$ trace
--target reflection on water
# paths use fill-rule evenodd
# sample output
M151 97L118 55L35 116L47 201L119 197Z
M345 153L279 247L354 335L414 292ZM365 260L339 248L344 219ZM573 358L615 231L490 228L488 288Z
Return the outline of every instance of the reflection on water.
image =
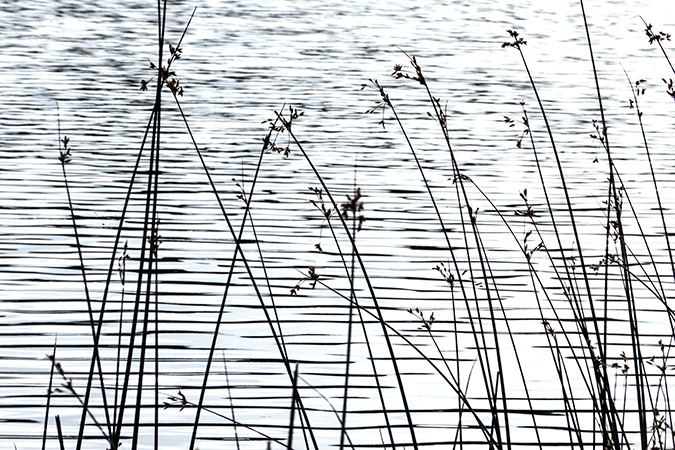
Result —
M293 128L340 203L353 192L354 178L364 194L366 223L356 239L387 321L427 354L436 355L435 346L408 308L435 314L434 332L449 361L460 361L461 380L484 421L491 420L478 374L468 378L477 357L465 303L449 301L453 295L434 268L449 259L444 236L406 143L390 113L363 115L378 99L377 92L360 87L372 77L385 85L401 116L435 194L454 247L465 247L449 155L420 85L390 77L393 65L407 63L399 48L418 57L433 91L447 110L451 140L460 167L506 215L519 240L531 227L513 211L523 207L519 194L526 189L534 208L543 209L544 200L530 146L515 147L523 127L509 127L503 116L520 117L525 102L565 239L562 246L570 250L574 243L544 125L517 52L500 48L508 29L518 29L528 42L525 50L555 132L588 262L595 265L603 255L607 164L601 146L589 137L599 113L579 7L575 2L552 5L528 1L418 2L228 2L170 5L167 37L175 44L194 6L199 6L175 68L186 91L181 103L235 228L244 214L238 184L248 191L267 123L285 102L305 112ZM5 92L0 98L1 164L0 280L2 308L0 439L21 449L39 447L50 367L45 357L58 339L57 359L82 393L91 355L91 331L58 156L56 100L60 105L62 133L69 135L74 157L68 169L94 311L98 308L126 189L153 102L152 89L141 93L138 81L152 77L148 62L156 53L156 12L152 4L130 0L104 4L66 0L23 3L1 0L3 49L0 70ZM349 286L338 251L308 188L320 186L293 144L290 158L266 153L251 210L258 237L247 227L242 245L258 281L267 273L290 361L300 363L299 388L322 448L337 443L339 423L333 410L342 408L349 303L325 286L303 284L295 297L289 293L313 266L326 286L348 295ZM160 299L151 316L159 320L160 403L179 390L196 401L235 246L175 105L168 100L163 115L160 172ZM670 149L672 106L660 79L672 76L655 46L649 46L638 13L658 29L673 31L673 5L664 1L586 5L607 111L615 161L655 257L666 272L668 263L647 163L623 68L634 80L647 79L641 105L665 209L671 210L673 159ZM285 441L292 390L264 314L272 304L263 282L266 309L260 305L243 264L235 264L205 405L222 414L235 413L237 421ZM525 261L494 208L473 188L471 200L519 353L545 443L569 442L561 395ZM379 323L365 313L365 325L354 328L348 427L354 445L379 445L383 420L364 332L369 335L396 438L403 444L411 440ZM404 340L392 337L422 444L450 448L458 419L456 396ZM131 332L132 286L121 284L115 271L101 344L107 384L114 386L120 317L124 343ZM657 342L670 334L655 296L637 286L645 358L660 354ZM515 443L533 443L535 438L514 359L509 353L508 385ZM260 436L211 414L203 414L199 448L215 448L238 433L260 447ZM123 239L130 247L129 272L136 269L146 193L140 183L134 189ZM162 410L162 447L186 448L194 411ZM610 292L610 358L630 351L621 292ZM76 434L80 411L77 400L63 391L51 400L68 436ZM626 228L638 261L649 259L635 223ZM556 293L555 274L542 256L535 263L544 284ZM558 287L556 306L568 322L572 314ZM356 288L366 307L371 307L363 278L357 274ZM488 311L484 287L476 280L480 311ZM475 426L463 438L484 442ZM142 428L144 445L151 443L151 427ZM340 233L341 250L349 255L349 241ZM505 337L506 324L502 316L496 327ZM580 400L578 410L590 409L590 403ZM101 417L100 398L92 412ZM142 421L153 421L151 408ZM551 224L543 213L539 223ZM94 426L87 435L100 436Z

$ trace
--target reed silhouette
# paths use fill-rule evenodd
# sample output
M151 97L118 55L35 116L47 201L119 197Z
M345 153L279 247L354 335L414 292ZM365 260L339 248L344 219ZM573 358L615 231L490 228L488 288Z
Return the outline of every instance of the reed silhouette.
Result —
M526 190L513 194L520 207L502 210L462 165L453 145L452 120L417 57L402 49L403 64L395 64L390 83L410 82L421 90L443 140L452 172L449 184L457 227L450 227L448 213L439 206L442 193L429 180L434 167L417 145L386 83L371 78L361 89L375 92L375 105L365 112L383 114L376 127L392 120L412 158L410 168L418 176L446 248L444 261L431 261L445 286L451 319L445 319L450 329L438 330L438 315L415 305L414 298L405 309L420 328L410 332L391 319L364 252L361 231L368 226L368 192L358 184L358 160L354 165L354 182L344 199L330 183L295 124L308 119L303 112L285 103L268 122L252 179L234 179L241 207L238 224L226 204L181 102L185 90L174 67L183 54L182 44L195 12L175 45L166 40L166 0L157 6L157 62L149 65L154 77L140 82L141 91L156 83L154 103L132 172L116 230L100 301L93 301L66 169L77 156L70 146L71 138L59 134L59 157L85 293L92 342L87 375L83 391L69 378L68 369L59 362L57 341L52 354L42 445L46 449L53 425L60 448L87 448L90 441L102 440L109 449L169 447L161 432L176 425L161 421L164 409L176 410L190 434L190 450L199 447L206 414L226 425L238 450L250 440L270 447L321 449L325 426L316 426L316 408L306 406L311 396L322 398L335 418L332 446L342 449L369 446L354 436L362 430L352 398L362 375L352 371L357 348L364 348L380 425L365 427L377 435L382 448L419 448L433 444L418 421L423 412L412 403L417 387L403 367L403 354L414 354L419 366L448 385L448 409L437 413L450 425L443 446L510 449L532 444L541 449L554 445L545 435L552 429L565 431L567 441L554 444L574 448L629 449L663 449L675 447L675 434L669 391L672 368L670 352L675 329L666 278L675 279L667 212L643 124L640 103L645 81L632 82L626 73L632 102L641 131L668 260L668 273L663 275L634 203L614 160L599 77L583 1L580 5L598 104L592 139L604 152L607 178L602 231L604 251L597 264L585 243L556 133L526 57L527 41L515 30L508 30L502 48L515 50L536 100L536 114L543 121L548 144L537 142L524 101L520 119L505 118L505 134L522 127L515 146L531 150L544 198L537 200ZM162 225L158 201L161 172L163 112L167 98L178 111L233 247L198 386L180 387L167 396L160 380L161 332L159 275L162 267ZM347 312L339 316L345 335L339 398L327 396L303 377L304 363L289 344L278 300L280 294L254 220L258 184L271 157L306 166L317 184L308 188L322 229L315 251L334 254L340 275L318 266L306 267L287 294L302 303L321 289ZM233 392L229 354L219 346L238 263L244 269L275 348L287 402L288 422L281 425L241 419ZM488 204L503 228L503 239L513 242L526 269L538 316L562 406L541 409L522 359L528 349L517 342L517 313L507 307L494 253L487 247L478 204ZM662 320L670 324L671 334L658 341L658 356L647 357L640 301L646 294L660 303ZM64 437L60 417L53 412L56 391L77 399L81 410L76 435ZM145 174L142 222L134 249L122 243L134 191ZM112 367L101 355L104 322L117 324L111 347L115 350ZM208 395L217 388L211 378L219 370L219 352L226 383L224 404L214 405ZM649 44L657 43L667 63L671 64L663 44L671 37L644 22ZM613 336L620 327L629 344L617 357ZM119 315L111 305L115 272L120 280ZM622 323L615 325L609 302L621 302ZM645 263L632 248L640 241L650 255ZM545 176L544 159L553 160L556 177ZM522 429L532 429L533 441L525 443L517 436ZM553 205L554 189L564 197L563 207ZM667 94L674 98L672 80L664 79ZM462 333L470 335L470 346L459 342ZM189 387L197 395L193 399L183 392ZM143 439L146 428L152 429L151 437ZM574 245L564 243L572 235ZM639 233L626 231L628 224Z

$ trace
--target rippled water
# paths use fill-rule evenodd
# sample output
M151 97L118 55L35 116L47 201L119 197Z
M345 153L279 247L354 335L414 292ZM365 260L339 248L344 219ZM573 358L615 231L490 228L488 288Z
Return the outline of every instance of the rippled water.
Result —
M286 103L305 112L293 129L340 202L357 184L363 190L367 222L356 238L388 321L430 355L435 349L408 307L436 314L435 332L449 359L461 359L464 382L476 358L465 309L454 318L448 290L433 267L449 259L443 235L405 141L390 113L367 115L378 99L377 92L360 86L375 78L385 85L421 158L455 246L463 246L450 160L437 123L428 118L424 90L415 82L390 78L394 64L408 64L402 50L417 56L433 92L447 108L450 136L460 167L506 215L521 239L527 222L512 215L525 188L535 206L544 203L530 146L515 147L523 127L508 128L503 116L521 117L520 101L525 102L547 174L557 180L544 126L517 51L500 47L514 28L529 42L524 51L550 115L590 263L602 256L606 162L601 147L589 137L599 116L580 8L576 2L494 1L413 2L225 1L169 4L167 40L176 43L194 7L199 7L183 44L184 56L174 67L185 88L182 106L232 221L238 228L243 210L234 179L248 189L269 119ZM91 357L91 330L58 154L56 101L60 105L61 131L70 137L74 160L67 166L94 308L98 307L120 211L154 97L139 90L139 81L153 76L147 60L156 60L156 5L152 2L0 1L0 35L2 39L0 117L0 327L0 438L3 448L40 448L51 364L45 357L58 340L57 358L81 392ZM339 424L331 407L341 408L348 303L325 287L304 284L297 297L289 293L311 265L331 288L347 291L348 285L336 248L308 189L319 184L293 145L290 157L266 153L251 209L291 361L300 363L300 388L322 448L337 444ZM167 99L163 113L160 204L160 402L180 390L195 402L233 251L232 239L175 106ZM648 80L641 104L664 205L670 215L673 194L672 105L661 79L673 76L657 47L648 43L639 14L659 30L675 31L675 6L667 1L591 1L586 5L616 163L659 263L667 261L650 178L624 68L633 80ZM242 264L238 264L226 308L206 405L228 415L232 398L236 420L285 441L292 390L259 302ZM567 440L559 392L524 260L493 207L472 189L472 203L501 293L548 444ZM422 444L450 448L455 436L457 399L402 340L394 340ZM352 356L351 438L357 445L380 445L382 420L363 334L359 328ZM392 422L402 443L410 441L379 325L370 317L366 327L376 350ZM660 354L656 342L669 337L669 329L653 296L638 290L646 357ZM234 431L254 440L246 448L261 448L258 436L205 413L199 448L233 446ZM161 448L187 448L193 411L173 408L162 412ZM116 302L105 319L102 356L109 375L114 373L122 287L115 276L110 298ZM52 415L60 414L68 438L76 434L80 411L77 400L63 392L54 397ZM137 249L145 194L140 184L134 191L125 241ZM609 353L613 359L627 349L622 305L617 301L609 314L617 320ZM528 414L513 413L514 442L528 445L535 441ZM511 391L510 408L526 408L516 369L506 374ZM263 268L249 227L243 248L259 278ZM131 296L126 287L122 329L129 337ZM485 395L476 379L467 391L482 409ZM555 208L564 212L563 194L552 180ZM554 275L543 259L537 263L553 288ZM644 261L645 246L636 236L633 251ZM142 445L151 446L151 428L142 431ZM476 429L467 431L466 440L482 439ZM105 448L103 442L87 443L90 448ZM456 328L461 350L454 351ZM86 435L101 436L93 425ZM356 285L366 299L364 282Z

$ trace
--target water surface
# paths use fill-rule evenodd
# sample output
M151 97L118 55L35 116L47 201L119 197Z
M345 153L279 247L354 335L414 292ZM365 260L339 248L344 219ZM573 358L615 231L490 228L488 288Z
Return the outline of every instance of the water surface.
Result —
M601 146L589 137L599 114L581 13L577 2L492 1L417 2L211 1L200 3L178 2L168 7L167 40L176 43L194 7L198 7L175 69L186 91L181 103L232 222L239 227L243 209L234 180L248 189L269 119L286 103L306 113L293 128L340 203L356 184L363 189L366 221L357 239L387 321L432 356L434 345L407 308L419 308L437 319L434 329L449 359L460 359L464 383L476 358L466 307L453 312L450 292L434 267L449 258L445 241L409 149L390 112L364 115L378 100L377 92L360 87L375 78L386 87L419 154L453 242L460 249L464 243L448 151L419 84L390 77L394 64L408 64L402 50L418 57L434 95L447 107L451 142L460 167L506 215L521 239L530 226L512 213L523 206L519 194L526 189L533 205L544 204L530 145L516 148L522 126L508 127L503 116L521 117L521 100L527 108L557 211L565 210L547 135L518 52L500 46L516 28L529 43L524 49L554 129L588 259L593 264L602 256L607 163ZM139 90L139 80L152 78L148 60L156 61L156 14L154 3L128 0L106 4L66 0L22 2L2 0L0 34L3 38L0 175L0 282L1 318L0 439L4 446L25 449L40 447L52 348L58 339L57 357L81 393L91 357L91 330L58 154L56 101L60 106L61 132L70 136L74 159L67 167L94 308L98 309L120 211L154 97ZM312 266L329 287L347 292L348 285L336 248L308 189L320 185L293 145L290 157L266 153L255 195L252 214L290 358L300 364L301 388L322 448L336 444L339 426L331 407L341 408L349 303L324 287L303 285L297 297L289 292ZM233 252L233 242L177 109L167 96L163 115L160 198L160 402L180 390L195 402ZM656 45L649 46L639 14L659 30L672 31L675 8L667 1L638 2L616 1L586 4L615 161L659 262L667 261L647 164L624 69L633 80L648 80L640 103L667 213L673 196L672 105L661 80L672 76ZM284 440L289 416L291 388L264 315L243 265L239 262L228 298L206 404L229 415L231 397L237 421ZM519 351L547 443L566 442L559 390L524 259L494 208L473 189L470 196ZM450 449L457 423L457 398L402 340L395 340L421 443ZM353 350L350 435L357 445L380 445L381 410L361 328ZM366 328L376 351L391 418L401 443L410 441L379 324L368 317ZM669 328L654 297L638 289L646 357L659 354L657 340L669 338ZM115 273L102 341L105 370L114 374L122 287ZM162 411L161 447L186 448L193 411ZM233 446L234 427L220 418L205 413L199 448ZM609 315L617 319L608 356L616 358L627 349L624 306L614 291ZM76 398L62 393L52 400L68 437L76 434L80 411ZM140 184L134 190L125 242L137 249L145 194ZM514 441L527 446L535 441L528 414L513 414ZM506 374L512 408L526 408L516 370ZM257 277L264 275L250 227L242 244ZM472 380L467 391L479 409L486 407L480 383ZM126 286L122 332L130 333L130 294ZM536 262L553 289L555 276L543 257ZM645 245L636 237L632 249L644 261ZM151 428L143 430L142 445L151 446ZM361 276L356 287L370 308ZM571 248L574 240L567 228L564 245ZM239 427L239 437L259 438ZM564 300L558 299L560 311L570 313ZM257 448L266 444L254 440L244 445ZM105 448L103 442L93 441L87 446ZM342 252L350 249L341 233ZM466 439L482 437L473 429ZM100 436L93 425L86 434ZM455 329L461 349L455 352ZM638 232L631 221L627 233Z

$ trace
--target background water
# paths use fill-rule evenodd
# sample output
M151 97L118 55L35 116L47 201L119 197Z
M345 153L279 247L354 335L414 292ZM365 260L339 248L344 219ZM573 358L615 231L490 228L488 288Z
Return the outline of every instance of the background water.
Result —
M201 2L170 2L166 39L176 43L194 7L198 8L175 68L186 91L181 103L233 223L238 225L243 209L234 180L249 186L267 123L285 103L306 113L293 128L340 202L353 190L354 178L364 193L366 223L357 238L388 321L431 355L434 347L407 308L434 312L440 345L462 361L464 380L476 357L465 314L458 313L460 352L454 352L453 314L448 290L433 267L448 258L440 228L404 140L390 114L364 115L379 100L376 92L360 86L375 78L387 87L420 156L456 245L463 245L448 153L419 84L390 78L393 64L408 64L402 50L417 56L435 96L446 104L452 143L461 168L505 212L521 237L529 227L513 214L524 188L535 205L544 203L530 147L516 148L522 127L508 128L503 116L520 117L524 100L547 172L553 177L555 169L542 121L517 51L500 47L514 28L528 41L525 52L550 116L591 263L602 256L606 162L601 147L589 137L599 116L580 8L577 2L502 1L274 2L205 0ZM40 447L52 348L58 338L57 358L81 392L90 359L91 334L58 153L56 100L60 107L62 133L70 137L74 155L68 169L93 299L100 299L120 210L154 97L139 90L139 81L153 76L147 61L156 59L156 6L154 2L18 1L0 0L0 87L0 336L0 447L26 449ZM267 153L252 210L291 359L300 363L301 388L323 448L337 442L337 421L330 406L341 406L348 303L325 288L303 286L297 298L289 293L311 265L336 290L348 287L336 251L308 189L319 184L295 149L289 158ZM162 402L179 389L195 402L232 253L232 241L176 108L167 98L163 122L160 205L161 243L160 361ZM658 30L675 31L675 5L666 1L590 1L586 5L616 163L659 261L666 261L648 170L624 69L633 80L647 79L647 90L640 100L665 206L670 213L674 191L673 106L660 79L672 76L657 48L648 44L640 14ZM241 263L229 296L207 403L224 414L232 396L237 420L283 440L289 414L290 386L261 308ZM549 444L567 439L554 375L523 259L494 209L473 190L471 195L517 344ZM442 447L454 439L456 398L401 340L396 340L422 443ZM352 358L358 386L352 390L352 439L360 445L379 445L382 419L361 331ZM658 355L657 340L669 338L669 329L651 295L640 293L646 356ZM162 411L162 448L186 448L193 411ZM225 420L206 414L199 448L222 448L235 432ZM380 360L392 418L403 443L408 440L390 366ZM78 432L78 400L61 393L53 400L68 437ZM106 316L104 364L114 371L116 320ZM611 358L628 349L622 329L622 306L617 302ZM527 415L514 415L515 442L534 442ZM516 370L506 375L513 394L511 408L525 407ZM379 355L385 355L379 325L370 319L367 328ZM142 187L136 188L130 213L136 227L142 215ZM263 275L255 245L245 244L257 275ZM468 391L480 406L482 393L473 381ZM563 197L554 180L553 198L563 210ZM138 234L128 230L130 248L139 247ZM636 239L633 250L643 259L645 245ZM123 295L118 282L110 296L117 303ZM541 274L554 278L542 259ZM128 313L123 320L126 334L130 330ZM239 428L240 437L256 435ZM319 242L327 253L314 251Z

